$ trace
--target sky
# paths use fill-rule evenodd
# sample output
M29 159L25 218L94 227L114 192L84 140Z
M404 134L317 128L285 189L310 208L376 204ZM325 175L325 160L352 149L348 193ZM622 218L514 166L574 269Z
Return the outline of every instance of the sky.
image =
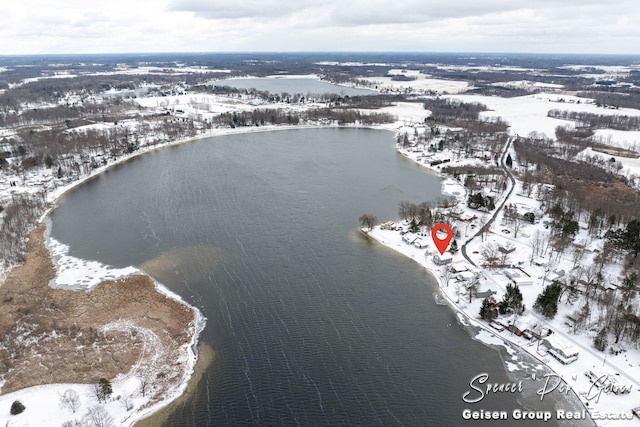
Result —
M294 0L46 0L3 1L0 31L0 54L112 53L165 52L285 52L330 51L476 52L583 53L640 54L640 7L636 0Z

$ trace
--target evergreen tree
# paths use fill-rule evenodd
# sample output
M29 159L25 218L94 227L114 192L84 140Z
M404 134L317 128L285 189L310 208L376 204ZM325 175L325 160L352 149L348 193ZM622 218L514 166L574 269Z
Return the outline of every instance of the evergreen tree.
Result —
M490 196L487 196L486 199L486 206L489 211L491 211L495 209L495 205L494 198Z
M105 378L101 378L94 388L95 394L99 402L106 402L112 394L112 386L109 380Z
M498 312L496 300L491 296L484 298L481 306L480 313L481 318L490 322L494 319L498 317Z
M562 287L560 281L554 280L551 284L544 289L538 296L534 304L534 309L540 311L546 318L551 319L557 314L559 297L562 291Z
M598 334L594 337L594 342L593 340L594 347L600 351L605 351L606 348L608 344L608 332L606 328L607 327L603 327Z
M504 295L502 301L498 302L498 307L500 314L506 314L511 312L513 313L520 314L524 311L524 307L522 303L523 298L522 294L517 285L508 284Z

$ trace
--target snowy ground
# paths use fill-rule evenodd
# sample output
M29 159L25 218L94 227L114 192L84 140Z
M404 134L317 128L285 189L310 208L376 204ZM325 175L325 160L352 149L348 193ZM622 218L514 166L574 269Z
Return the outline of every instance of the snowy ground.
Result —
M565 274L581 266L588 266L602 242L589 239L585 229L581 230L575 241L590 242L583 258L576 262L569 251L561 256L548 256L544 259L545 265L537 265L531 262L531 241L536 233L548 233L542 222L524 225L518 232L518 237L514 238L514 228L504 222L500 213L484 241L478 236L468 245L467 252L476 265L482 264L481 252L484 246L492 242L499 246L516 248L508 262L522 268L531 278L532 284L520 286L527 309L517 322L528 322L553 331L555 337L562 337L579 351L579 360L565 366L554 358L540 351L537 340L531 341L513 334L507 330L499 332L478 317L482 298L474 298L470 303L462 276L445 273L445 268L434 263L433 256L438 252L429 235L422 239L429 242L426 248L419 248L404 241L398 231L384 230L378 227L367 233L383 244L414 260L432 272L438 281L441 293L457 312L464 314L465 322L481 327L481 331L476 338L488 344L495 345L504 342L513 343L552 369L567 387L574 390L599 426L628 426L638 422L625 419L632 417L631 410L640 406L640 349L627 347L618 356L598 351L592 345L595 331L586 329L577 333L566 322L566 316L580 309L580 300L572 306L561 299L557 316L550 321L531 309L538 294L564 269ZM466 262L459 251L453 258L452 265L461 270L478 271L481 275L478 292L490 290L497 293L493 296L499 301L511 279L506 276L506 270L478 269ZM605 393L593 386L584 373L592 370L598 372L603 371L632 389L628 394ZM467 216L477 215L481 218L470 222L453 221L450 225L460 232L459 245L471 237L483 223L483 215L465 207L461 208ZM534 198L525 196L518 182L515 191L507 202L516 205L519 212L540 212L540 205ZM443 180L443 192L455 196L462 202L466 199L465 187L451 177ZM611 265L605 273L605 281L616 282L620 271L620 265ZM538 379L543 393L554 384L549 381L547 389L544 381ZM419 153L404 153L409 157L422 164L419 160ZM507 362L507 369L515 368ZM502 319L507 323L515 319ZM593 319L598 313L591 313Z
M499 345L504 341L513 343L552 369L576 393L591 412L619 414L628 417L632 409L639 406L638 397L640 390L640 351L636 349L629 349L616 356L605 354L594 349L592 343L593 336L587 335L574 335L570 327L564 324L563 320L567 310L561 310L554 320L550 321L528 309L526 315L552 329L555 336L560 336L572 342L579 350L579 360L566 366L550 356L538 354L537 341L531 341L517 336L506 330L499 333L479 318L481 299L475 299L470 304L460 283L451 278L446 285L444 269L433 262L432 257L437 251L433 244L424 249L419 249L404 242L398 232L376 228L368 234L385 245L412 259L432 272L438 281L441 292L456 311L464 313L468 323L481 327L481 331L476 338L490 345ZM585 373L592 369L601 369L622 379L627 383L632 385L632 391L627 394L600 393L588 380ZM480 290L492 289L496 291L496 299L500 299L509 280L502 272L484 271ZM541 279L529 287L521 286L526 306L532 307L533 301L542 288ZM599 420L597 425L608 426L626 426L635 424L626 420ZM454 257L454 265L461 267L465 262L460 254ZM544 382L540 381L540 389L544 388ZM527 271L535 272L527 267Z
M452 98L471 103L475 102L484 104L491 110L480 113L482 118L495 118L500 117L509 123L511 135L517 135L526 136L533 132L543 133L550 138L555 138L555 130L557 126L568 126L573 127L574 122L547 117L547 112L554 109L608 115L640 116L640 110L626 108L614 110L602 107L598 107L588 99L567 95L559 94L540 93L531 95L509 98L503 98L494 96L474 95L453 95ZM616 134L619 140L623 138L623 134ZM635 136L629 135L630 139Z
M100 402L96 395L94 385L78 384L57 384L32 387L0 396L0 407L5 408L0 414L0 425L13 426L62 426L69 422L68 426L132 426L135 422L148 416L176 399L184 393L190 376L195 366L197 358L194 352L197 339L204 326L204 318L196 311L197 317L193 339L190 344L182 348L183 355L179 361L187 366L187 375L180 384L171 390L171 394L165 401L150 403L151 394L147 390L146 397L142 391L142 379L134 373L145 370L145 366L134 366L130 373L118 376L111 381L113 393L106 402ZM135 328L139 334L143 334L145 347L151 351L158 346L157 337L151 331L141 328ZM62 396L71 390L77 394L77 404L74 408L64 404ZM134 325L114 322L103 327L103 329L130 330ZM15 401L21 402L26 408L23 413L11 416L9 409ZM176 297L163 287L162 293ZM103 424L96 423L96 418L102 420ZM166 362L161 360L153 362L161 364ZM108 424L105 420L112 420Z
M459 81L429 78L429 76L414 73L409 75L417 80L405 81L398 81L394 80L390 77L368 77L361 79L367 82L381 92L404 93L426 93L430 91L434 91L440 93L458 93L466 91L469 87L467 82L463 81Z

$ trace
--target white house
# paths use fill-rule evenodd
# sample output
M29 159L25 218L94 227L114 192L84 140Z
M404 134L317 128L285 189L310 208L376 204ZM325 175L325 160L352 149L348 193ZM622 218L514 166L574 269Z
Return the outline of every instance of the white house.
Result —
M524 286L533 285L533 279L517 269L509 269L505 271L505 275L516 285L520 286Z
M409 244L413 244L420 236L416 235L418 234L411 233L407 233L402 236L402 240Z
M549 354L551 355L563 364L568 364L577 360L579 356L579 352L577 348L562 338L555 335L549 335L543 342L548 349Z
M446 265L451 264L453 259L452 258L451 254L447 253L441 255L438 253L433 256L433 262L437 265Z

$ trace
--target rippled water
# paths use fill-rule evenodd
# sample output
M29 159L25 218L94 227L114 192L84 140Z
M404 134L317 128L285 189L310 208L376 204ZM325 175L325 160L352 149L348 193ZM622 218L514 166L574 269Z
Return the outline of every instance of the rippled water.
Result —
M158 151L135 159L100 176L66 195L52 215L52 236L68 246L73 255L119 267L138 264L192 304L197 305L209 320L201 338L217 350L216 360L198 386L196 396L181 407L166 426L382 425L386 426L489 425L493 422L462 421L461 412L467 405L461 400L471 378L484 371L495 382L509 381L499 352L474 340L457 322L450 308L434 304L432 277L415 263L370 240L357 231L359 214L370 212L382 219L396 218L399 200L422 201L439 197L440 179L395 153L393 133L382 131L332 128L268 132L217 137ZM516 394L487 396L476 410L512 409L526 406L550 410L554 403Z

